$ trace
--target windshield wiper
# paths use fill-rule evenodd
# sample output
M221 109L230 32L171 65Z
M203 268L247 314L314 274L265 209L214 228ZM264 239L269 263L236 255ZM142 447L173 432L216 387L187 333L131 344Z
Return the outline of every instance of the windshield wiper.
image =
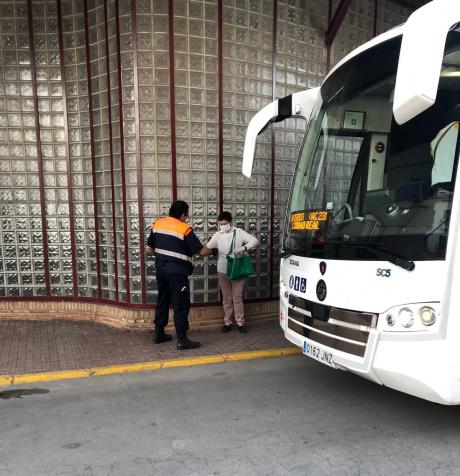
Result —
M352 242L332 241L326 241L326 244L331 243L343 246L358 248L373 253L377 257L381 259L392 263L408 271L412 271L415 269L415 265L414 261L401 257L389 251L385 250L378 249L364 244Z
M286 248L279 254L280 258L286 258L293 255L298 256L311 257L310 254L312 250L310 248L304 247L306 248L296 248L292 249L290 248Z
M414 261L401 257L389 251L385 250L377 249L361 242L326 241L325 245L330 244L361 249L369 252L381 259L392 263L408 271L412 271L415 269L415 265ZM294 250L287 248L280 254L280 258L286 258L294 254L303 255L300 249ZM308 250L302 250L305 252ZM310 247L310 252L312 251Z
M281 257L279 258L286 258L292 255L293 253L293 251L289 249L285 249L287 250L282 251L279 256Z
M308 248L302 249L298 248L294 249L291 249L287 248L279 254L280 258L286 258L293 255L300 256L309 257L309 252L311 252L311 249L306 249Z

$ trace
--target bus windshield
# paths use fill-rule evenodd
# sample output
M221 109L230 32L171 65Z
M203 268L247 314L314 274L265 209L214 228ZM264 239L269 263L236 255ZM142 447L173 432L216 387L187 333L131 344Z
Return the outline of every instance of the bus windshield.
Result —
M401 38L393 39L364 52L345 63L327 79L321 88L321 102L314 111L300 154L293 182L283 242L283 253L313 257L349 260L374 260L386 256L394 256L404 260L441 260L445 258L459 150L460 94L460 29L452 29L448 35L436 103L404 125L398 125L391 114Z

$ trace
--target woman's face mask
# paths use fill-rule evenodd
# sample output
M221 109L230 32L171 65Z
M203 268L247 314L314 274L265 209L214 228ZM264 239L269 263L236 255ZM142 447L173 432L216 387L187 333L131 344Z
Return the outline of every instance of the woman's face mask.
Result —
M231 226L228 222L227 224L221 224L219 225L220 229L220 231L225 232L231 231L230 230Z

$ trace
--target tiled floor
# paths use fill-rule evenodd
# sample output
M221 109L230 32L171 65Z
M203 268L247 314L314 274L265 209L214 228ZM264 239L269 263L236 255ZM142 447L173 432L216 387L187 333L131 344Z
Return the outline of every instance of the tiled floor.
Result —
M50 371L67 370L168 359L209 355L219 355L227 353L289 347L290 343L285 339L277 322L252 324L247 334L241 334L234 328L230 333L224 334L219 331L190 332L190 338L201 341L202 348L191 351L177 351L175 338L170 342L158 345L152 344L152 333L119 330L96 323L60 320L45 321L0 320L0 374L25 374Z

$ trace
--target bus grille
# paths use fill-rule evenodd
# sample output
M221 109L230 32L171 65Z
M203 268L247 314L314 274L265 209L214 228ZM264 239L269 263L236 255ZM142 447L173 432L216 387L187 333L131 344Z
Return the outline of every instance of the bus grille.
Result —
M377 314L359 312L326 306L292 295L289 298L288 321L288 328L292 331L311 340L331 348L360 357L364 357L369 337L369 331L377 325Z

